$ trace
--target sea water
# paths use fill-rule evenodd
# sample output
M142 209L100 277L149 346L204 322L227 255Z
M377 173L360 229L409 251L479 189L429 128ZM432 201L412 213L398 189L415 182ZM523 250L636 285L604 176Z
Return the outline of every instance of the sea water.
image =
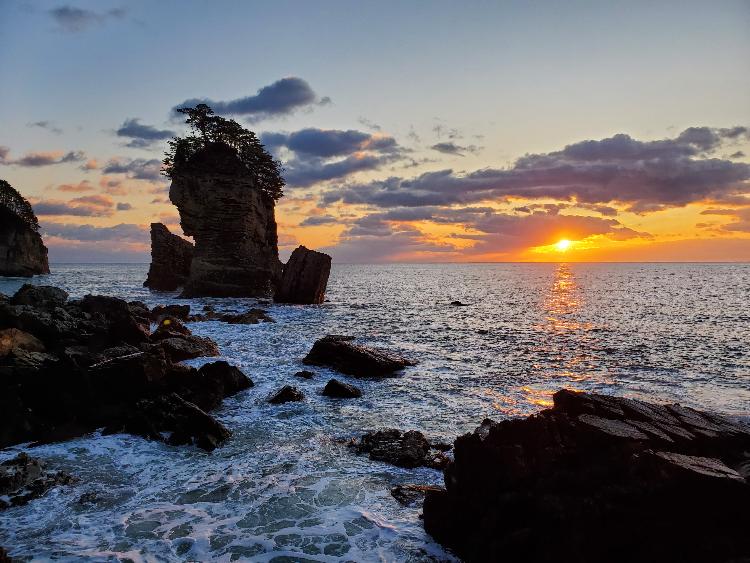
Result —
M75 440L32 448L20 446L0 451L2 461L24 450L80 478L76 485L57 488L29 505L0 511L0 543L14 556L33 559L164 561L200 560L301 561L452 561L452 557L424 532L418 507L401 507L388 492L399 483L442 484L442 473L429 469L404 470L354 454L341 441L384 426L420 430L431 438L447 442L477 426L483 420L526 415L551 405L551 393L563 387L695 406L743 417L750 417L750 264L402 264L394 265L333 265L326 303L318 306L263 305L277 322L236 326L219 322L189 323L193 333L216 340L225 359L241 368L256 385L229 399L213 414L234 433L227 443L210 454L193 447L173 447L127 435L102 436L96 433ZM227 311L242 311L257 304L253 299L178 299L176 293L155 293L142 287L147 265L75 265L53 265L51 275L33 278L33 283L60 286L77 298L89 293L141 300L150 305L187 302L196 313L206 304ZM318 367L312 381L294 377L313 342L328 333L355 335L359 342L396 351L418 362L397 377L380 380L355 380ZM326 381L334 375L363 389L361 399L334 400L319 395ZM267 396L285 384L297 385L306 396L302 403L268 405ZM1 279L0 292L11 294L27 279ZM450 306L457 299L468 306Z

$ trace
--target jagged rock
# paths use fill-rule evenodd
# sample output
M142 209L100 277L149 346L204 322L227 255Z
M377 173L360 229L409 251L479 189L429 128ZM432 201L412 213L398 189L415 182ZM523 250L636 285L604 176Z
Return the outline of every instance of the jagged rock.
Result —
M9 302L12 305L26 305L41 308L51 308L64 306L68 299L68 293L59 288L51 286L40 286L28 284L24 284L11 298Z
M319 304L324 302L326 289L331 267L331 257L326 254L308 249L304 246L300 246L293 251L288 262L283 268L282 279L274 300L281 303L308 304Z
M170 376L169 387L186 400L193 403L205 411L213 410L221 404L223 398L230 396L253 386L253 382L241 370L225 361L219 361L206 364L196 371L190 367L181 371L173 371Z
M243 313L219 313L214 310L205 310L203 314L190 316L190 321L194 322L211 321L218 321L225 322L229 324L257 324L261 322L269 322L274 324L275 320L269 316L265 310L256 308L252 308Z
M268 402L272 404L280 404L288 402L297 402L305 400L302 392L293 386L286 385L270 397L269 396Z
M50 489L56 486L70 484L76 481L72 476L63 471L52 472L45 469L45 465L41 460L29 457L25 452L21 452L14 458L0 464L0 509L23 505L42 496Z
M337 398L357 398L362 396L362 391L358 388L352 385L339 381L336 379L330 379L324 388L322 394L325 396Z
M449 304L452 306L467 306L469 305L460 301L456 300L457 301L453 301Z
M200 357L205 357L218 356L220 352L215 342L209 338L192 335L182 335L179 337L170 337L159 341L158 344L165 352L168 358L173 362L177 362Z
M313 343L313 347L303 360L305 364L331 367L343 373L357 377L382 377L391 375L407 366L416 365L412 361L388 352L359 345L353 343L354 338L349 336L329 335Z
M403 485L398 485L390 489L391 494L402 506L411 506L415 505L420 501L424 499L425 495L429 492L436 492L441 490L440 487L428 485L405 484Z
M368 453L371 460L382 461L397 466L407 468L413 468L423 466L438 469L444 468L449 460L445 455L435 449L421 432L413 430L404 432L397 429L385 429L365 434L360 440L355 440L350 444L359 454Z
M159 305L153 308L150 312L150 320L159 323L163 317L173 317L185 322L190 321L190 305L182 305L172 304L170 305Z
M153 290L164 291L172 291L184 285L189 275L194 252L194 247L192 243L170 232L166 226L160 223L151 223L151 255L152 259L147 278L143 285Z
M184 336L190 336L192 333L181 321L176 318L170 317L162 317L155 331L151 335L151 341L159 341L168 338L180 338Z
M472 433L459 437L455 442L454 459L445 470L445 490L428 492L424 505L425 530L466 561L494 561L585 562L608 561L688 562L744 560L750 556L750 537L747 533L747 507L750 502L750 484L740 471L748 462L750 449L750 430L745 424L677 405L663 406L630 399L562 390L554 395L554 407L527 418L495 422L487 420Z
M0 180L0 276L30 277L34 275L49 273L48 252L38 231L38 223L28 202L13 188L5 180Z
M149 326L141 324L133 315L127 302L119 298L97 295L87 295L80 301L80 308L87 313L103 317L109 325L110 337L131 344L137 344L149 341Z
M307 370L302 370L295 373L295 377L299 377L305 379L313 379L315 375L314 372Z
M233 149L221 143L213 143L199 150L173 174L169 197L179 210L182 228L186 235L193 237L196 244L189 277L182 292L185 297L209 296L226 297L268 296L280 277L281 265L278 257L277 234L273 199L261 191Z
M21 350L32 352L45 352L45 345L38 339L32 335L14 328L0 330L0 356L5 356L13 352Z

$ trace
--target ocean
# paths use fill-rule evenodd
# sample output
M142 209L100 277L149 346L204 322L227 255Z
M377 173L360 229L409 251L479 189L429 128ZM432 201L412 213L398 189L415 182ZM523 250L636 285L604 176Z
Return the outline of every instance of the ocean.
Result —
M233 325L218 322L190 323L193 333L215 339L225 359L243 369L256 386L228 399L215 414L234 434L226 444L210 454L192 447L173 447L127 435L91 436L30 449L20 446L0 451L0 461L26 450L81 479L77 485L56 489L26 506L0 511L0 544L15 556L41 559L163 561L203 560L304 561L452 561L452 557L425 534L419 516L421 507L401 507L388 492L399 483L442 484L442 473L429 469L405 470L353 454L340 441L383 426L417 430L445 442L473 429L485 418L499 419L530 414L551 405L551 393L563 387L687 405L750 419L750 264L395 264L387 265L333 265L326 303L318 306L266 305L276 323ZM176 293L154 293L142 287L148 265L56 264L51 275L33 278L33 283L60 286L78 298L88 293L113 295L150 304L189 303L196 313L209 303L219 310L243 310L256 304L253 299L176 299ZM314 341L326 334L350 334L365 344L391 349L419 362L398 377L381 380L354 380L319 367L312 381L293 377ZM334 376L359 386L365 394L361 399L335 400L319 395L326 381ZM270 406L267 395L286 384L295 385L305 393L305 402ZM0 278L0 292L11 294L27 280ZM215 359L191 360L193 366ZM449 305L457 299L467 306Z

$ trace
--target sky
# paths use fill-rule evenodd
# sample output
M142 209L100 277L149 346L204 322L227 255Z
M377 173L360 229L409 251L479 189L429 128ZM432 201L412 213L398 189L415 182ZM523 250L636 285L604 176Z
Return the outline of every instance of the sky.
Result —
M252 130L284 165L285 193L276 208L282 259L300 244L330 253L335 262L626 261L750 261L750 1L550 2L333 2L107 1L43 2L0 0L0 175L30 200L39 218L52 262L148 262L150 222L161 222L180 235L178 210L168 200L169 181L159 172L167 139L186 132L173 108L200 100Z

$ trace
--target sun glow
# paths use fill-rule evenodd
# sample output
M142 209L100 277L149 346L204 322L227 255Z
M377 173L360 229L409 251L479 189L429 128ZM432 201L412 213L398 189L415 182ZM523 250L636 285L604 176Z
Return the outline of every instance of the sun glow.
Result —
M555 245L556 250L560 252L564 252L568 250L569 249L571 245L571 241L570 241L566 239L561 239L563 240L558 241Z

